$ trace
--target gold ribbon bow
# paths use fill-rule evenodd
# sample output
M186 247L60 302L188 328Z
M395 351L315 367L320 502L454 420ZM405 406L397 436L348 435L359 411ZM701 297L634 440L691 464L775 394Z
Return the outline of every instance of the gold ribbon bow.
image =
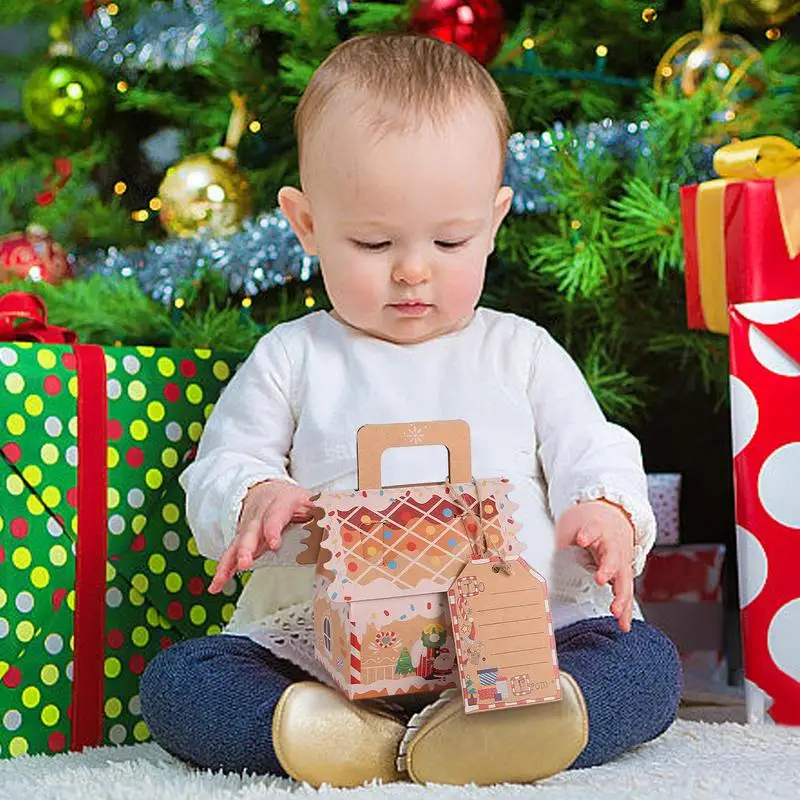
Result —
M719 148L714 155L714 167L721 178L700 184L697 195L697 240L701 302L707 326L711 331L728 332L725 255L725 235L724 212L725 186L734 181L770 178L774 180L778 207L788 255L793 259L800 251L800 149L781 137L767 136L732 143Z

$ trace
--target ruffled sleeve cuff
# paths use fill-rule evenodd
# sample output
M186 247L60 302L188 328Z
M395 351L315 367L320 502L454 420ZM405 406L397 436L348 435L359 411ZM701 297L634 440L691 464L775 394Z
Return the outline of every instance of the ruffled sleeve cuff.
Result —
M228 547L235 536L244 498L251 487L259 483L271 480L278 480L297 485L296 481L283 474L276 474L272 472L265 472L261 473L252 473L235 485L229 496L229 500L222 519L224 540Z
M607 484L598 483L573 493L570 505L577 503L603 499L622 508L628 516L634 528L634 551L633 564L634 576L638 576L643 571L646 559L655 542L656 534L656 520L648 500L638 497Z

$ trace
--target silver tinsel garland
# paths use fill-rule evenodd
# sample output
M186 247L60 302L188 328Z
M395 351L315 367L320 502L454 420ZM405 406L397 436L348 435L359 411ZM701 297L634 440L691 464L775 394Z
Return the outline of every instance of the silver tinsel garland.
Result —
M240 231L225 240L202 235L186 239L173 238L162 242L152 242L145 249L123 251L112 247L77 259L78 274L135 277L148 295L161 302L172 303L183 285L201 276L208 270L218 270L232 293L252 296L292 280L307 281L317 269L317 260L306 256L287 221L278 209L246 221ZM557 123L550 133L515 133L510 137L505 169L505 183L514 190L513 211L520 214L545 213L556 208L557 196L550 175L558 144L568 139L580 166L595 153L609 153L622 162L631 163L638 157L649 155L648 123L613 122L610 118L599 123L578 126L572 131ZM704 180L713 176L712 159L717 145L697 144L687 156L687 166L694 179ZM677 183L684 183L683 176L674 176Z
M124 9L112 15L105 6L100 6L81 29L74 33L73 42L77 53L115 77L131 76L139 72L157 72L166 67L176 70L209 61L213 44L225 40L226 30L212 0L157 0L132 21L125 18ZM280 8L286 14L300 14L300 0L240 0L261 6ZM328 13L346 15L350 8L350 0L329 0Z
M543 213L556 208L557 194L547 177L557 153L558 146L568 139L578 164L581 168L592 155L601 153L612 156L619 161L630 165L639 156L647 158L651 152L648 137L649 123L645 120L638 122L615 122L608 118L599 123L581 124L570 130L557 121L550 132L515 133L510 136L504 174L504 183L514 189L513 210L517 213ZM698 143L686 154L692 174L674 176L678 184L688 179L705 180L715 176L713 169L713 155L718 145Z
M217 271L228 285L231 293L253 296L294 279L306 282L316 269L316 259L306 256L283 214L277 210L245 221L241 230L227 239L198 236L185 239L173 238L160 242L152 242L144 249L120 250L114 247L77 258L76 273L85 276L96 274L111 277L136 278L144 291L155 300L168 304L174 301L183 287L210 270Z
M212 42L224 40L225 30L212 0L169 0L165 2L156 2L143 11L134 22L126 21L124 12L112 15L105 6L100 6L81 29L74 34L73 43L77 53L110 74L123 76L145 71L156 72L166 67L176 70L198 63L207 62L210 57Z

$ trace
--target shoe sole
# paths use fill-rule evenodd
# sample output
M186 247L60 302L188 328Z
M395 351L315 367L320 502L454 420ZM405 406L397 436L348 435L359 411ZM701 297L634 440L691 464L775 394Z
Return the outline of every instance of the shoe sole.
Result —
M455 699L424 725L408 745L406 764L409 776L417 783L494 785L500 783L530 783L561 772L574 762L588 742L588 714L582 693L572 677L562 671L561 676L562 701L465 715L461 697Z

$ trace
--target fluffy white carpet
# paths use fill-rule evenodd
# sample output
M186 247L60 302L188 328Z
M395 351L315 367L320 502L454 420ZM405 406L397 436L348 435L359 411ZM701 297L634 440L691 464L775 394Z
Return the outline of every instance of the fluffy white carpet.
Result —
M343 800L366 800L370 798L436 798L466 800L531 797L537 800L673 800L676 796L686 800L752 800L756 798L795 800L800 796L800 729L678 721L664 736L629 753L612 764L588 770L564 773L533 786L499 786L490 788L429 786L424 787L408 784L374 785L352 790L314 789L285 780L225 775L190 770L153 744L114 748L103 748L79 754L28 757L0 763L0 799L7 800L253 800L313 796Z

